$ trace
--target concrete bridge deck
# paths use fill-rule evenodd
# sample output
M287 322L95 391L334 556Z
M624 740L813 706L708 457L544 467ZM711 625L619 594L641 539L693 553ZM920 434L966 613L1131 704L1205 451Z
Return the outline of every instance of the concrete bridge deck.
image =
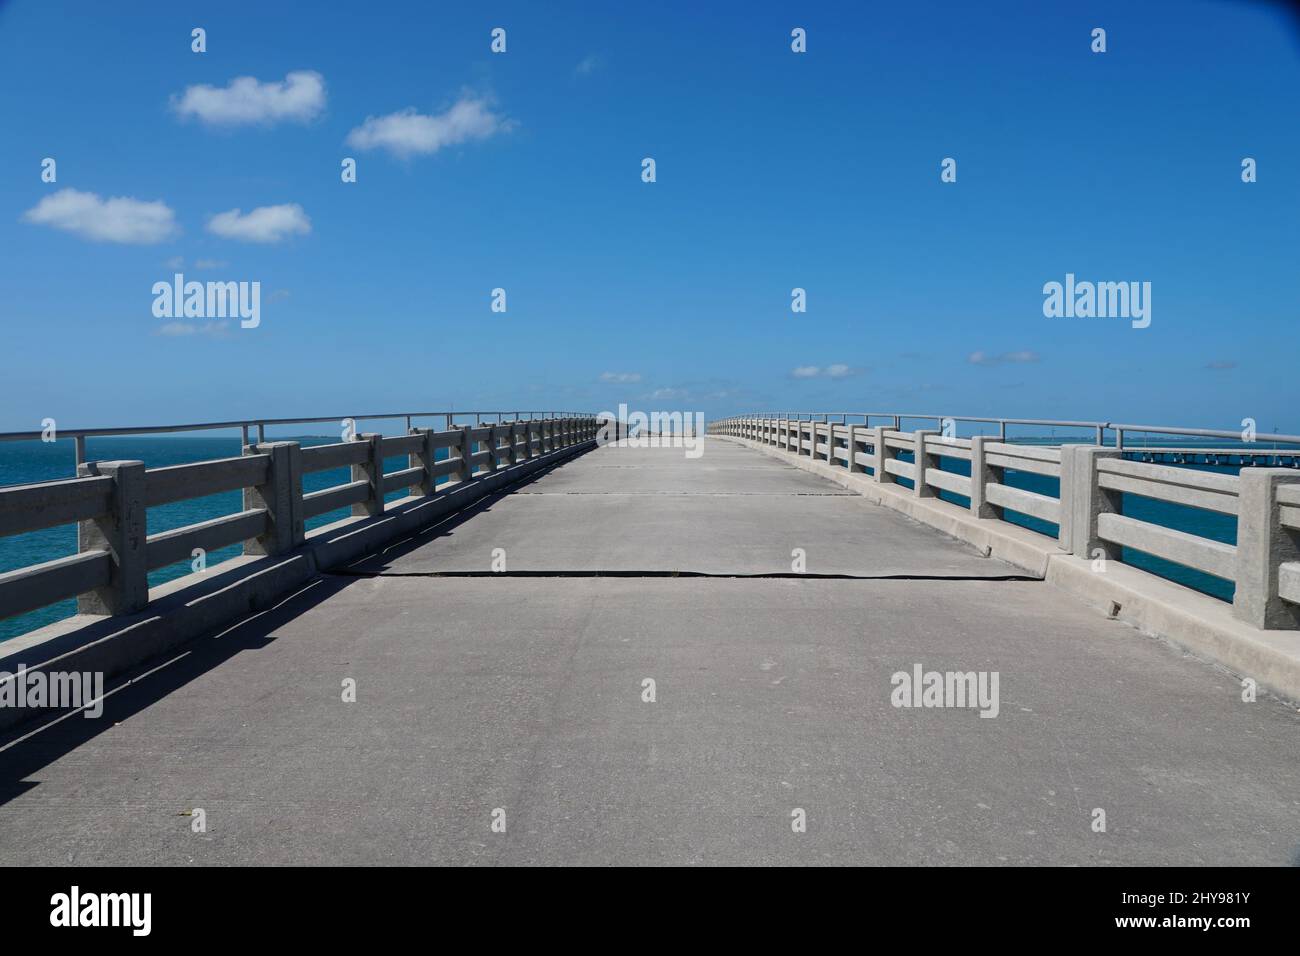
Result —
M699 460L677 450L598 449L312 585L291 599L121 686L98 721L74 716L7 742L0 754L0 862L7 864L587 863L670 864L1296 864L1300 849L1300 715L1272 697L1243 704L1237 679L1077 604L1062 592L797 468L713 438ZM891 673L924 669L1000 672L1000 712L994 720L963 710L891 707ZM792 549L806 550L808 571L845 579L790 578ZM697 572L720 577L598 577L593 572ZM505 548L506 576L491 574L492 548ZM192 833L189 809L204 808L208 832ZM791 832L792 809L807 810L807 833ZM357 703L341 701L343 679L356 679ZM1107 833L1092 832L1093 808L1106 810ZM506 833L491 832L493 809L505 809ZM656 681L657 701L642 702L643 679ZM517 577L514 573L575 572L573 577Z

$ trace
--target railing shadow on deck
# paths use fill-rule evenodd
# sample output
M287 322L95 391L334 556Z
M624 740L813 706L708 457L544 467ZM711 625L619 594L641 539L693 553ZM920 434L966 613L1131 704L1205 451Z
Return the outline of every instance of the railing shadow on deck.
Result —
M106 683L102 715L88 719L79 711L52 712L44 722L27 722L0 733L0 807L41 785L30 779L43 768L105 732L139 714L176 691L242 653L262 649L276 639L277 630L356 582L344 577L324 577L311 582L268 609L217 634L192 640L160 661L148 662L121 674Z

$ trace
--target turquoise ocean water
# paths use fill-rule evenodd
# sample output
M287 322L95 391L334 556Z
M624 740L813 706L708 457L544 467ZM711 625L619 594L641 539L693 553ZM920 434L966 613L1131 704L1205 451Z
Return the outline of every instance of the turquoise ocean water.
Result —
M94 460L142 460L150 468L240 455L241 445L239 437L117 437L88 440L87 457ZM26 442L0 444L0 486L70 478L74 472L74 454L70 440L50 443ZM1123 507L1125 515L1235 545L1236 518L1125 494ZM76 553L76 526L67 525L0 539L0 573ZM241 493L234 491L148 509L148 533L153 534L242 510ZM1123 560L1226 601L1232 600L1232 583L1126 548ZM69 600L23 615L0 621L0 641L74 614L76 602ZM1024 472L1007 472L1007 484L1053 497L1059 496L1059 480ZM314 491L349 481L347 468L304 475L304 491ZM155 586L192 572L188 560L150 573L150 584ZM1057 527L1029 516L1007 512L1006 519L1055 537ZM349 511L343 509L309 520L308 531L347 516ZM237 544L208 555L208 567L242 552ZM337 437L275 436L280 440L291 437L306 446L333 443ZM969 475L969 464L959 459L943 459L943 469ZM405 456L387 459L384 470L393 471L408 466ZM1238 466L1196 466L1219 473L1237 474ZM961 496L942 491L942 498L967 507L970 502ZM1056 444L1058 440L1027 440L1034 444ZM1186 440L1162 446L1191 447ZM1144 446L1155 451L1163 445L1149 442ZM389 501L402 496L404 491L390 493Z
M161 437L133 436L87 439L88 460L140 460L152 468L241 455L240 437ZM52 442L17 442L0 444L0 486L70 478L75 474L75 455L71 440ZM76 525L67 525L0 539L0 573L76 553ZM235 491L149 508L147 533L154 534L242 510L242 493ZM20 616L0 620L0 641L75 614L75 601L70 599ZM304 475L304 491L316 491L351 480L347 467ZM193 572L188 560L150 572L150 586L155 586ZM305 447L338 442L338 437L298 436L275 436L275 440L297 440ZM308 530L348 517L348 509L341 509L308 520ZM208 567L242 553L241 546L235 545L208 554ZM385 472L408 467L405 455L386 459ZM404 496L403 490L388 494L388 501ZM447 451L440 450L438 458L446 457Z

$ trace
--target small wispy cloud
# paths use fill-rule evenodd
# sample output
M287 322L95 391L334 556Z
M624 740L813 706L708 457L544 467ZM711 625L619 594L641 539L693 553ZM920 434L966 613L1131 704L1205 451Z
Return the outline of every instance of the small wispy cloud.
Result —
M607 383L633 383L640 382L642 378L641 373L631 372L617 372L605 371L600 376L600 381Z
M144 201L129 197L112 197L106 200L94 193L65 188L41 199L37 205L23 214L24 221L65 231L93 241L133 244L151 244L166 240L178 232L173 211L162 200Z
M1235 369L1239 364L1233 360L1212 360L1203 367L1208 370L1228 370Z
M861 370L842 363L836 363L824 367L811 365L795 367L790 373L792 377L800 379L819 378L844 379L860 374Z
M296 203L254 208L245 214L238 208L214 215L209 220L207 226L208 231L223 238L256 243L275 243L294 235L305 235L311 233L311 222L302 207Z
M472 141L484 140L515 128L513 121L493 111L491 98L466 93L444 112L432 115L419 113L414 107L383 116L369 117L359 126L350 131L346 140L348 145L360 150L383 149L402 159L420 155L431 155L446 147Z
M166 337L185 337L199 335L204 335L218 338L225 337L229 329L229 322L209 322L200 324L187 322L173 321L158 327L156 334Z
M993 366L1005 364L1012 364L1035 363L1040 361L1041 357L1038 353L1028 350L1018 350L1001 353L990 353L983 351L975 351L968 356L968 363L983 366Z
M251 76L237 77L221 88L205 84L192 85L171 99L172 109L183 118L193 117L212 126L267 125L282 121L306 123L318 116L325 109L326 95L324 77L315 71L295 71L287 74L283 81L262 82Z
M213 270L225 268L228 264L226 261L213 259L200 258L194 261L194 268L201 270Z
M692 393L687 388L663 387L653 390L648 397L652 400L688 399Z
M575 67L573 73L574 77L582 77L590 75L603 67L604 61L600 55L596 54L590 54L582 59Z

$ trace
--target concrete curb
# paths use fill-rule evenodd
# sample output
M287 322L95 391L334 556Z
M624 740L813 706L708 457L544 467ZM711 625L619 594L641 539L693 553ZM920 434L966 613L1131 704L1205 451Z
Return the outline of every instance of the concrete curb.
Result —
M872 478L736 436L710 436L743 445L834 482L876 503L891 508L1028 572L1108 615L1203 659L1216 663L1292 702L1300 701L1300 633L1292 630L1258 630L1233 618L1231 605L1136 568L1113 561L1107 562L1105 572L1092 571L1092 562L1061 550L1051 538L995 519L976 519L968 510L936 498L917 498L910 489L875 482Z
M456 485L432 497L410 497L390 503L383 516L346 518L308 533L305 544L290 553L271 557L240 556L215 566L198 581L192 574L151 589L148 609L136 615L105 616L77 615L0 644L0 672L15 673L21 664L29 671L103 672L105 681L198 639L227 629L250 615L264 611L320 577L321 573L351 562L410 535L542 469L560 463L596 447L594 438ZM56 709L0 707L0 730L55 713Z

